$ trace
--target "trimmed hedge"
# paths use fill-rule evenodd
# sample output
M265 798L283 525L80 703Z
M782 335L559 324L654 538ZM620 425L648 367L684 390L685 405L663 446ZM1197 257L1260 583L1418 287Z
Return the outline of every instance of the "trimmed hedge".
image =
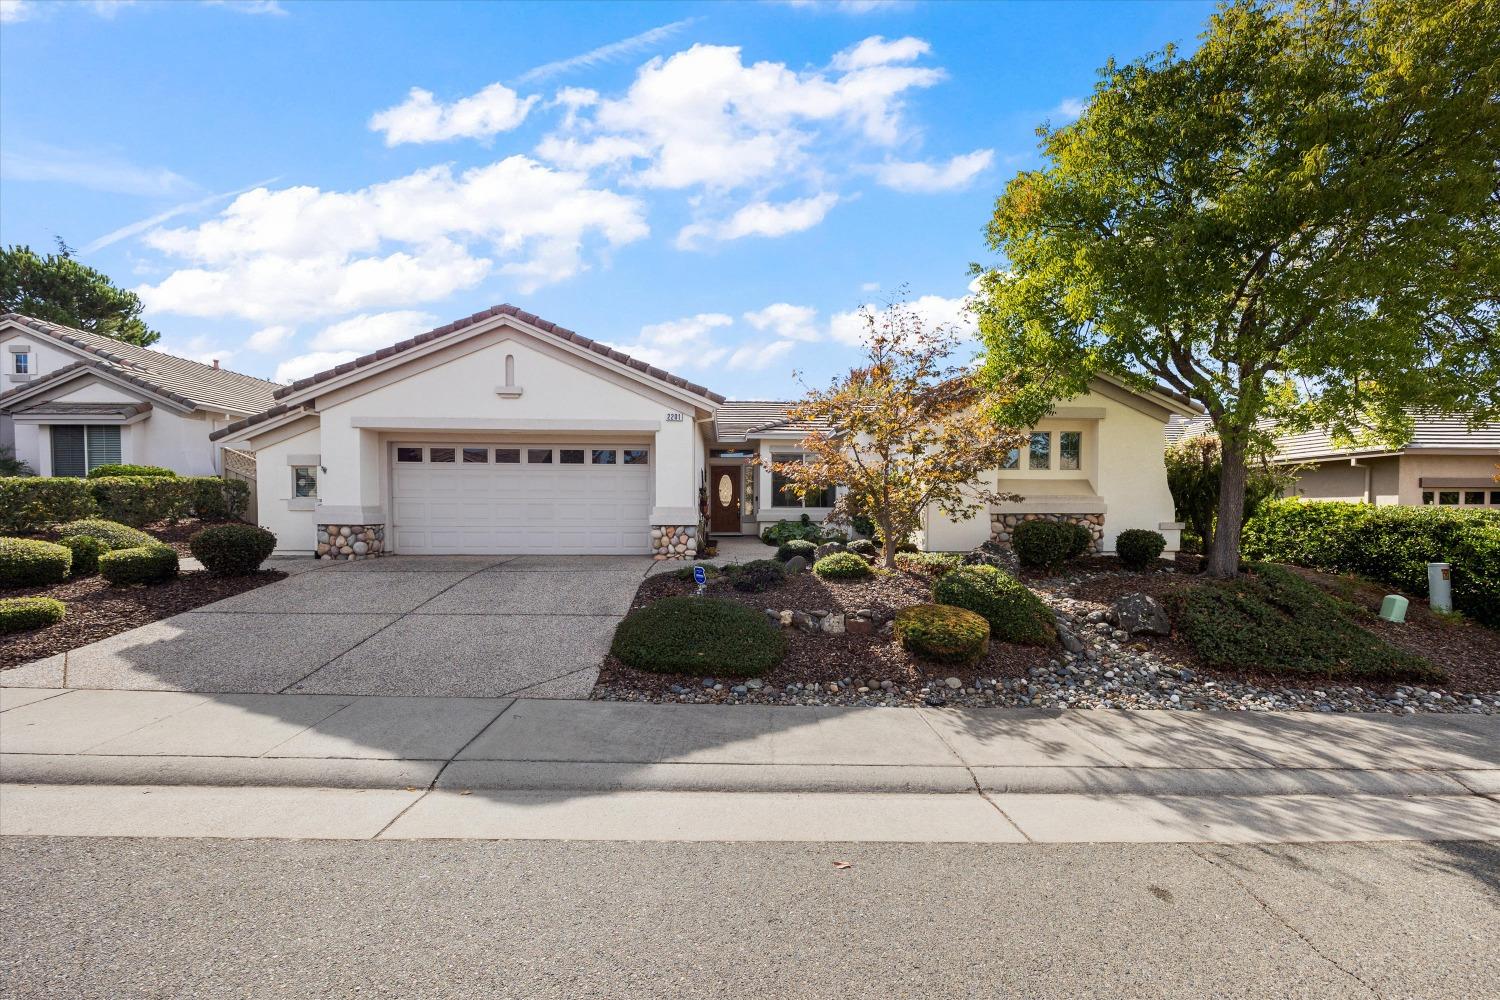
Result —
M1073 553L1077 536L1071 523L1040 520L1032 520L1018 524L1012 534L1012 546L1021 564L1030 567L1053 569L1063 564Z
M856 580L869 577L873 572L868 562L856 553L843 551L832 553L817 561L812 567L813 573L821 579L830 580Z
M1067 558L1071 559L1082 555L1090 550L1093 545L1093 535L1091 529L1082 523L1070 523L1073 535Z
M1454 608L1489 627L1500 628L1500 511L1474 508L1383 506L1334 501L1309 502L1291 498L1268 501L1258 508L1255 517L1245 525L1241 549L1245 559L1289 563L1327 571L1356 574L1414 594L1427 596L1427 562L1451 563Z
M785 651L785 640L779 629L771 625L764 615L731 601L687 596L664 598L628 615L617 628L610 650L614 656L630 667L657 673L683 673L719 676L757 676L779 663Z
M1055 638L1051 614L1043 601L1013 577L992 566L968 566L947 574L937 581L933 590L933 601L973 611L982 616L989 624L991 637L1005 642L1043 646L1050 645Z
M908 553L904 552L895 554L894 563L897 568L913 574L934 578L943 576L962 565L962 557L953 553L923 552Z
M246 575L254 573L275 548L276 536L267 529L244 524L224 524L205 528L193 534L189 540L190 551L212 574L224 576Z
M137 526L163 520L177 520L193 516L208 519L238 518L248 508L249 484L215 477L183 477L152 475L134 475L82 479L66 477L0 477L0 530L20 532L42 531L54 524L97 516Z
M922 604L900 609L894 620L894 635L900 645L917 656L941 663L971 666L988 652L990 627L982 616L966 609L940 604Z
M132 548L155 543L156 539L144 532L120 523L100 518L93 518L69 522L58 526L57 530L64 536L88 536L104 542L113 549Z
M1165 547L1166 541L1164 536L1158 532L1145 529L1127 529L1119 534L1116 539L1116 555L1126 568L1139 571L1144 570L1157 561Z
M1352 683L1409 682L1445 683L1446 674L1422 658L1390 645L1355 623L1360 610L1280 566L1254 563L1248 574L1229 581L1203 582L1174 594L1178 625L1187 640L1206 663L1219 668L1289 675L1323 675Z
M108 543L98 538L86 535L70 535L60 539L58 544L68 548L72 554L71 576L75 578L97 575L99 557L113 548Z
M785 582L786 572L784 565L773 559L762 559L740 564L734 564L724 567L722 572L729 580L732 587L738 591L754 593L761 592L780 586Z
M88 517L98 512L87 480L62 477L0 477L0 532L30 532L39 531L56 522Z
M129 476L177 478L177 473L170 469L158 466L125 464L104 464L96 467L88 472L87 479Z
M66 607L62 602L46 597L21 597L0 599L0 635L40 628L62 621L66 613Z
M0 586L18 587L47 585L64 582L70 571L73 557L70 549L64 546L36 539L0 538Z
M811 562L818 545L811 541L800 539L792 539L779 545L776 552L776 559L782 562L789 561L792 557L800 556Z
M99 564L100 575L111 584L123 586L164 582L178 576L179 562L176 551L168 545L155 543L150 545L111 551L100 557Z

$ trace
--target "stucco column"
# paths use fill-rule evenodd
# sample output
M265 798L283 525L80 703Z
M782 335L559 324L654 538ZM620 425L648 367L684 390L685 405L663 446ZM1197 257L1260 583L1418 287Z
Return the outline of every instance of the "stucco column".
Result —
M328 558L368 558L381 555L385 547L387 513L385 509L382 447L379 431L351 427L346 416L331 413L324 416L321 429L321 466L318 485L319 502L316 509L317 555Z
M659 559L690 558L696 550L699 525L698 489L700 474L699 448L695 446L698 431L689 414L681 421L665 422L655 434L654 451L654 504L650 519L653 556Z

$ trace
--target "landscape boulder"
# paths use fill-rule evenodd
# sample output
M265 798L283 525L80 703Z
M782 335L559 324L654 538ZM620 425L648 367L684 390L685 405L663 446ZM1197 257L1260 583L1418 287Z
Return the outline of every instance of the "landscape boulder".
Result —
M1130 635L1169 635L1172 629L1166 611L1156 599L1143 593L1135 592L1123 595L1114 601L1112 609L1119 629Z

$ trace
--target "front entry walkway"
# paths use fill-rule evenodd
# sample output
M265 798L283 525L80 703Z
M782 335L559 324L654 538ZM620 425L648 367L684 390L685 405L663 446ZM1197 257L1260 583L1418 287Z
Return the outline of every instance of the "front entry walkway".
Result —
M350 695L587 698L615 629L652 562L648 557L564 556L393 556L376 560L318 565L309 560L280 561L296 572L287 579L0 674L0 686Z

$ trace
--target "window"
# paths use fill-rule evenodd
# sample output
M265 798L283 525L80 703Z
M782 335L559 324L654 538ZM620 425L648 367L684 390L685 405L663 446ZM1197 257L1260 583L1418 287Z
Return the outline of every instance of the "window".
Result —
M1059 433L1059 469L1075 471L1081 469L1081 432L1073 431L1065 431Z
M552 449L528 449L527 454L527 464L552 464Z
M1489 501L1491 505L1500 505L1500 491L1491 491L1489 495Z
M1029 470L1050 470L1051 432L1034 432L1030 435L1029 450Z
M119 427L112 425L52 425L50 434L52 449L52 471L54 476L67 476L82 477L100 465L121 463L121 436Z
M1019 467L1019 458L1020 452L1019 448L1012 448L1007 453L1000 466L1001 470L1017 470Z
M418 447L398 447L396 450L396 458L398 462L405 463L421 463L423 456L423 450Z
M489 453L488 448L480 447L466 447L462 449L462 460L464 464L484 464L488 462Z
M1432 491L1424 491L1422 494L1422 503L1425 505L1431 505L1434 503L1435 493Z
M292 469L294 484L293 496L297 498L317 498L317 478L318 468L314 466L294 466Z
M597 465L612 465L616 463L616 451L613 449L596 449L592 451L592 464Z
M816 492L810 492L805 501L794 492L789 490L790 482L788 478L773 470L772 477L772 493L771 506L783 508L819 508L832 507L836 498L836 487L830 486ZM796 454L772 454L772 463L799 463L803 461L803 456Z
M1485 499L1485 495L1484 491L1465 491L1464 496L1464 505L1484 505Z
M495 452L495 461L499 464L519 464L521 459L521 452L519 448L497 448Z
M648 465L648 451L644 449L625 449L623 453L623 464L628 465Z
M583 449L559 449L559 462L562 464L579 465L584 464L584 455L585 453Z
M28 352L18 352L12 355L13 359L13 373L20 375L31 374L30 356Z
M456 460L456 450L450 446L446 448L431 448L429 451L429 458L431 463L454 463Z
M1440 491L1438 494L1438 503L1441 505L1459 505L1459 491Z

